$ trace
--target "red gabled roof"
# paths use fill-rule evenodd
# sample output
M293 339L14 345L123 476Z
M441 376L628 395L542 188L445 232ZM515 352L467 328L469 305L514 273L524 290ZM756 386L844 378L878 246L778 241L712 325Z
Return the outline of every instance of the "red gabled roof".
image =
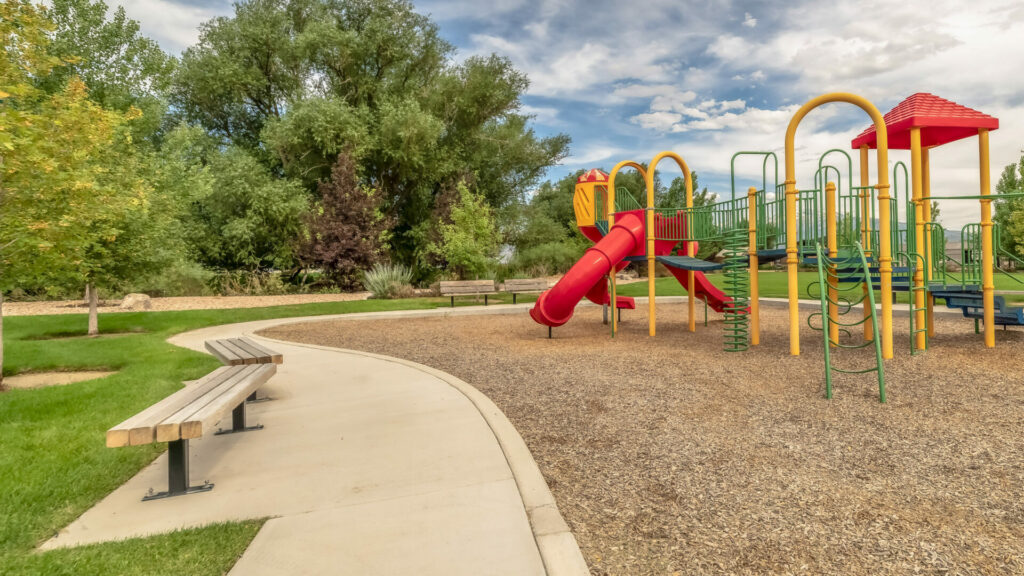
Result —
M998 129L998 119L983 113L928 93L917 93L910 96L884 115L890 149L910 149L910 128L921 128L922 147L934 147L974 135L982 128L993 130ZM876 148L876 132L873 124L850 142L854 150L866 145L870 148Z
M578 183L599 182L607 182L609 175L598 169L592 169L578 177Z

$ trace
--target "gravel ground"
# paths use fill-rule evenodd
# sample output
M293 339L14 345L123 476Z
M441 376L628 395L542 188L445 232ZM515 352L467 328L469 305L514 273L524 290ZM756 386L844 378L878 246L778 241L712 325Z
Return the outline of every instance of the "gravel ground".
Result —
M876 381L870 376L835 375L835 399L825 401L821 335L802 326L802 357L789 357L785 309L763 309L763 345L743 354L723 354L721 321L685 333L685 306L667 305L659 307L659 335L650 340L644 311L627 312L618 337L611 339L596 307L584 308L551 339L525 315L393 320L317 322L271 329L271 337L389 354L433 366L470 382L497 403L525 438L595 574L1024 574L1024 392L1020 353L1024 331L997 332L997 349L985 350L969 321L940 317L931 352L910 357L905 318L897 318L897 357L886 364L889 404L878 403ZM837 361L847 368L863 365L868 355L845 351Z
M370 296L369 292L339 294L308 294L263 296L172 297L151 299L152 311L193 310L243 308L250 308L310 303L364 300ZM3 316L18 316L64 314L80 314L88 312L88 306L81 300L65 301L13 302L3 302L2 307ZM132 311L119 308L120 300L105 300L100 303L99 314Z

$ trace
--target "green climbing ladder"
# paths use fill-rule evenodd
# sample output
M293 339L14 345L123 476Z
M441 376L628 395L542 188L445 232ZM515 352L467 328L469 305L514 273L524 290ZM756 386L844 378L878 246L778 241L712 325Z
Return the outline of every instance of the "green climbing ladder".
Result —
M724 250L725 256L723 269L724 283L724 292L728 298L723 308L724 322L724 351L729 352L737 352L746 351L749 346L749 294L750 290L748 236L747 228L731 228L724 232Z
M832 399L832 373L861 374L877 372L880 402L886 402L886 397L880 340L875 309L874 290L861 290L864 284L871 285L871 272L861 244L857 241L853 248L841 250L834 259L826 255L820 243L816 244L818 271L818 287L820 291L821 312L815 312L808 319L808 324L812 329L822 331L824 339L824 351L826 386L826 398ZM843 369L833 365L832 348L847 349L860 349L873 345L875 354L875 366L859 370ZM849 335L848 328L862 325L869 320L871 324L873 339L859 344L844 344L830 336L832 324ZM839 318L847 315L867 298L870 315L851 322L842 322ZM812 321L815 316L822 318L820 328L814 326ZM832 318L829 313L830 306L836 309L836 319Z
M900 282L905 277L908 286L909 310L909 335L911 355L916 355L922 351L917 348L915 340L916 334L924 333L925 349L927 349L929 344L928 331L927 301L928 295L928 283L926 277L920 286L915 286L914 277L919 269L924 276L928 272L924 257L915 252L898 252L895 259L896 267L899 272ZM923 313L925 319L922 326L916 326L917 312ZM915 307L918 293L922 295L923 307Z

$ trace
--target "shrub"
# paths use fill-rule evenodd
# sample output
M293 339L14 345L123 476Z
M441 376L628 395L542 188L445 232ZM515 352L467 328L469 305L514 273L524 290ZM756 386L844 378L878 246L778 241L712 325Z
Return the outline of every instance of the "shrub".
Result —
M450 212L450 222L443 222L439 224L440 242L432 242L426 247L428 252L444 259L448 271L462 278L477 278L486 274L493 264L499 248L499 239L493 211L483 197L470 191L463 183L457 185L458 197Z
M557 242L550 242L531 247L518 252L512 264L513 268L517 270L532 273L533 276L541 276L565 272L578 260L586 248L585 243L570 239Z
M213 293L210 284L216 274L197 263L183 260L174 263L165 270L159 273L147 276L139 282L129 287L128 292L142 292L155 297L180 296L207 296Z
M390 299L410 297L414 295L414 290L411 284L413 275L412 270L402 264L390 264L378 263L371 269L363 273L363 286L372 293L374 298L381 299Z
M228 271L217 273L211 282L215 293L226 296L245 295L253 296L262 295L280 295L288 292L279 272L263 272L259 271L253 272L240 270L238 271Z

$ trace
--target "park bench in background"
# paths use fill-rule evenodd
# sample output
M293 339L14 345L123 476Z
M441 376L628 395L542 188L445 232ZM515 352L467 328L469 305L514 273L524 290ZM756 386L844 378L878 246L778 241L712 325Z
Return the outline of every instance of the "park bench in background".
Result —
M474 280L470 281L440 281L440 292L442 296L450 296L451 300L451 306L454 307L454 301L456 296L474 296L483 295L486 307L488 295L496 293L497 291L493 280Z
M522 293L537 293L545 291L550 287L548 281L544 279L507 279L504 283L504 288L505 292L511 293L513 297L513 304L515 304L517 294Z
M205 341L205 346L208 351L227 365L262 364L268 363L281 364L283 360L283 356L266 348L245 337L239 338L212 340Z
M255 397L255 392L276 373L276 365L282 362L282 356L247 339L206 341L206 346L225 354L215 353L223 362L235 364L219 368L204 377L156 403L107 431L105 444L109 447L133 446L161 442L168 442L168 488L166 492L145 495L143 501L210 490L214 485L208 482L198 486L189 486L189 440L201 437L231 412L232 426L229 430L217 430L216 435L261 429L262 425L246 426L246 400ZM239 349L232 348L224 342L245 341L247 345ZM224 351L229 349L233 357Z

